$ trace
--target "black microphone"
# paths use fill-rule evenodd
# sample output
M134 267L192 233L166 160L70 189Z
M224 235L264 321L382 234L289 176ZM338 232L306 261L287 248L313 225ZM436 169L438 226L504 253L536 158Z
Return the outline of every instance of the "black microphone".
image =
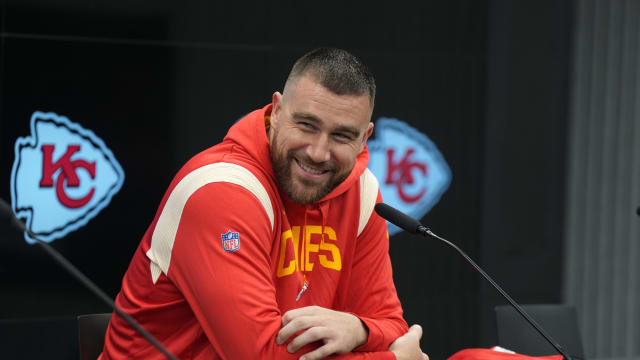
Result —
M421 234L426 237L432 237L441 241L454 248L459 253L501 294L520 315L524 317L527 322L532 326L567 360L573 360L570 356L566 354L562 347L545 332L537 322L528 314L487 274L465 253L459 247L447 240L435 234L428 228L424 226L418 221L389 205L382 203L375 204L375 210L378 215L397 226L412 234Z
M421 232L420 226L426 229L420 222L415 219L396 209L391 206L384 203L379 203L375 205L375 210L378 215L399 227L408 232L412 234L420 234Z
M172 360L178 359L168 351L158 340L139 324L128 314L119 308L114 301L87 277L81 272L48 243L40 239L26 227L24 223L17 218L9 205L5 200L0 198L0 217L4 223L8 224L22 232L27 232L30 237L36 240L36 244L40 245L53 259L105 303L114 310L117 314L123 318L155 347L167 357Z

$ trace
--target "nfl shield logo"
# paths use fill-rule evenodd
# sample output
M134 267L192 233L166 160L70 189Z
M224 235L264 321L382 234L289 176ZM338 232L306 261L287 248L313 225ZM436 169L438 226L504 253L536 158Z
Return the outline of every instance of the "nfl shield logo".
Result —
M233 232L229 230L225 233L221 234L223 249L228 252L234 252L240 249L240 244L239 233L237 232Z

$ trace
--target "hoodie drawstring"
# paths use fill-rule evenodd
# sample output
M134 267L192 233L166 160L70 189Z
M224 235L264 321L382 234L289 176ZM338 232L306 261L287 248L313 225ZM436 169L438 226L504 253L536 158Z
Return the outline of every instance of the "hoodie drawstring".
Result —
M306 267L307 260L305 256L306 252L307 227L308 211L309 210L308 206L304 206L304 220L302 228L303 229L300 240L301 244L300 249L301 249L300 256L300 269L303 275L302 280L301 288L295 300L298 301L306 290L310 287L310 282L306 275L307 270ZM321 241L324 242L325 229L326 223L326 219L328 215L330 207L330 201L325 201L319 205L319 209L321 216Z
M324 243L325 228L326 222L327 221L325 221L329 213L330 201L327 201L322 203L319 207L321 215L322 222L321 231L321 238Z
M300 240L299 240L301 244L300 249L300 253L299 257L300 261L300 269L303 275L302 279L301 288L298 294L297 293L296 301L299 301L304 292L308 289L309 285L306 276L306 258L304 257L305 253L307 224L307 217L308 209L305 205L304 210L304 220L302 228L302 232Z

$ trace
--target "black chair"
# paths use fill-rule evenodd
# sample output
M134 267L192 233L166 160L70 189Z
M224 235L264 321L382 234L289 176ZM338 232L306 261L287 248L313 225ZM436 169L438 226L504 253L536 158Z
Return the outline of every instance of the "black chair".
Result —
M538 304L534 305L522 305L523 309L574 359L584 359L583 347L578 327L576 310L574 306L557 304ZM499 345L522 354L534 356L553 355L558 353L518 312L509 305L495 306Z
M77 317L80 355L80 360L96 360L99 355L103 350L105 334L111 317L111 313L101 313L97 314L81 315Z

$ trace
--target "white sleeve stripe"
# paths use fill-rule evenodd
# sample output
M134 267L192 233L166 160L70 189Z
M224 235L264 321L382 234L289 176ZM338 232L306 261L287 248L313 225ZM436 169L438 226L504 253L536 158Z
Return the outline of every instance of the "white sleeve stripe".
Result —
M358 230L357 236L360 236L369 220L375 206L377 198L379 186L378 182L373 173L367 168L366 168L360 178L360 210Z
M151 246L146 255L151 261L151 271L154 284L160 275L160 271L168 274L172 250L183 210L186 203L193 193L202 187L210 183L223 182L232 183L243 187L255 195L264 208L269 218L272 230L274 226L274 214L269 195L256 176L242 166L229 163L216 163L200 167L187 175L173 189L164 206L152 234Z
M150 267L152 279L154 284L156 283L162 272L161 268L154 262L152 260L150 263ZM148 256L151 251L150 249L147 253L147 257Z

